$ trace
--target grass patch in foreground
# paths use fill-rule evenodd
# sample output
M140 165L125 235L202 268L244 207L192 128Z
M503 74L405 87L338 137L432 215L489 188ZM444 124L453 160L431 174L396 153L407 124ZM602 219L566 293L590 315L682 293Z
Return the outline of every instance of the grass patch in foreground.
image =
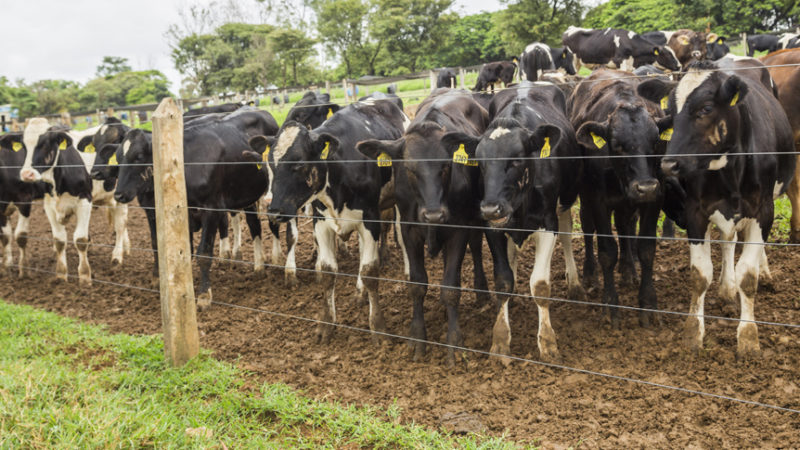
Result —
M348 406L303 398L287 386L266 384L259 389L247 387L242 371L229 364L215 360L206 352L182 368L175 369L165 366L161 336L111 335L96 326L87 325L26 306L10 305L0 300L0 448L195 447L239 448L244 447L371 447L500 448L514 445L499 439L475 436L455 437L418 426L397 424L400 411Z

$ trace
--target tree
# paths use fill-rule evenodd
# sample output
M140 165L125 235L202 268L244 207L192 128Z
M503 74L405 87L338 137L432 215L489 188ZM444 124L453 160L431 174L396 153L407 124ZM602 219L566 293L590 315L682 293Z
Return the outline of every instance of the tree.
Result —
M122 72L130 71L133 69L127 64L128 60L127 58L111 56L104 56L101 64L97 66L96 73L98 77L109 77Z
M583 8L580 0L500 0L507 4L507 8L498 12L494 17L496 29L508 55L519 55L530 42L543 42L550 45L561 46L561 34L571 25L580 25Z
M311 4L317 15L317 30L321 41L325 43L327 49L340 57L344 66L343 76L352 78L365 74L374 75L376 71L376 62L379 54L384 47L382 40L373 38L369 32L368 25L375 11L368 0L313 0Z
M299 85L298 70L298 66L305 61L315 53L313 46L317 41L306 36L305 33L297 29L289 28L279 28L272 32L269 36L274 51L281 69L282 85L287 86L287 72L290 68L292 72L292 85Z
M478 14L464 16L459 18L451 24L446 34L446 41L439 46L436 53L432 56L429 67L466 66L503 59L505 58L505 50L497 32L494 27L493 19L494 13L483 12Z

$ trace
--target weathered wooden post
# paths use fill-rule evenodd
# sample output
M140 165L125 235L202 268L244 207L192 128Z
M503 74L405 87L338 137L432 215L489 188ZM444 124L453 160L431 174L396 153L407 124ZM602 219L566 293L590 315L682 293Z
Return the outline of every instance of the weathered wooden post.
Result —
M465 79L466 73L466 72L463 67L459 67L459 71L460 87L462 89L466 89Z
M196 307L191 266L191 252L189 234L187 200L185 184L183 147L183 126L182 111L172 98L164 98L152 116L153 130L153 151L155 200L160 290L165 356L173 366L181 366L199 353L199 340L196 316Z
M435 71L430 69L429 74L430 90L432 91L436 89L437 81L437 75Z
M347 88L348 90L347 81L345 77L342 81L342 86L344 93L344 102L347 103L348 103L348 97Z
M325 81L325 89L327 94L330 95L330 89L331 89L330 85L330 81Z

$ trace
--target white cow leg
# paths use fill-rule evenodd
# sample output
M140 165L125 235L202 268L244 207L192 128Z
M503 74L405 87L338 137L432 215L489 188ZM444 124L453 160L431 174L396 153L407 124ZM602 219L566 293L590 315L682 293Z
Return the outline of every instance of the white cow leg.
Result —
M263 272L264 268L264 262L263 245L262 241L261 236L257 236L253 239L254 255L254 272L258 273ZM241 249L239 253L241 256ZM240 260L238 257L236 260ZM234 249L234 254L236 253ZM235 242L235 236L234 239Z
M319 247L316 265L318 284L322 285L323 293L322 299L323 303L322 311L319 319L323 322L318 325L317 334L319 342L325 344L330 342L334 329L332 324L336 323L335 290L335 280L338 269L336 254L336 234L324 219L316 222L314 229L315 237Z
M684 328L684 337L689 348L696 351L702 349L704 334L704 297L713 277L713 268L709 240L710 236L708 230L705 235L706 239L703 243L690 243L691 277L691 297L690 312L691 316L687 317Z
M501 303L493 328L492 345L490 351L495 354L504 355L510 355L511 331L508 310L510 297L498 294L498 298ZM507 258L515 280L516 280L517 260L517 254L518 250L512 239L507 236ZM507 359L500 359L505 365L511 361Z
M14 235L19 250L18 269L18 273L19 277L25 277L25 267L27 256L27 244L29 228L30 218L20 214L18 220L16 229Z
M744 242L743 249L736 267L736 278L741 305L740 321L737 330L737 356L744 357L757 355L760 351L757 326L754 322L754 303L758 285L759 267L763 252L761 228L754 219L743 219L748 221L743 232Z
M244 212L240 211L232 217L233 243L232 254L232 258L236 260L242 260L242 222L244 219ZM262 266L263 264L263 253L262 256ZM259 270L257 265L256 271L260 271Z
M395 235L397 239L403 255L404 271L407 281L410 276L410 267L408 255L405 247L401 229L401 217L399 209L396 205L395 208Z
M58 221L56 208L57 202L55 198L49 195L45 195L44 202L44 209L51 227L51 231L54 239L54 249L56 253L56 278L67 281L68 270L67 265L66 250L67 234L66 227Z
M129 242L127 234L127 205L117 204L109 208L113 211L113 223L115 234L115 245L112 254L112 264L122 265L125 252L126 254L125 243L128 240L128 248L127 252L129 253Z
M279 235L273 234L272 238L271 261L272 265L276 266L280 265L282 252Z
M285 284L290 287L294 288L298 285L296 262L296 247L298 239L298 218L294 217L288 222L287 229L287 256L285 266Z
M89 236L88 238L89 225L91 214L91 201L84 199L78 201L76 217L77 216L76 228L73 237L75 245L79 255L79 264L78 268L79 284L83 286L91 286L92 282L91 270L88 258Z
M572 230L573 224L571 212L571 208L567 208L559 214L559 234L558 238L562 245L566 266L566 275L568 286L568 298L574 300L585 300L585 291L580 281L572 247Z
M555 248L556 237L554 233L541 230L535 233L536 244L534 268L530 281L530 289L537 305L539 320L537 340L541 358L550 361L559 359L559 355L555 333L551 325L550 319L549 308L551 301L546 299L550 297L551 288L550 281L550 272L552 256Z
M6 218L6 222L2 228L0 228L0 245L3 249L3 267L9 270L13 262L12 245L12 241L13 229L11 223L10 218Z
M736 295L737 289L736 285L735 262L735 242L737 239L737 232L727 234L723 233L720 240L728 241L721 244L722 256L722 267L720 277L720 283L718 293L723 300L731 304L736 300Z
M359 272L359 279L361 279L366 289L369 305L369 326L372 331L386 333L385 321L379 301L379 283L378 279L380 272L379 242L373 236L362 222L358 228L359 236L360 263ZM380 341L382 336L373 334L373 341Z
M762 251L759 266L759 278L762 283L771 283L773 279L769 266L768 260L766 252L766 245L762 245Z

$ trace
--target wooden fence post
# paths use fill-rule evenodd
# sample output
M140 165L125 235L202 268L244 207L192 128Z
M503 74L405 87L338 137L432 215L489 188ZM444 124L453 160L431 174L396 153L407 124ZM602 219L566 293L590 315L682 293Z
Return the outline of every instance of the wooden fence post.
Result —
M183 147L183 126L182 111L172 98L164 98L152 116L153 130L153 161L160 290L165 356L173 366L181 366L199 353L199 340L196 316L196 307L192 275L187 202L185 183Z
M429 73L430 89L432 91L436 89L437 83L437 75L435 71L430 69Z
M348 103L348 97L347 88L348 90L347 82L346 78L342 80L342 85L344 92L344 98L345 104Z
M326 93L330 95L330 81L325 81L325 87Z

